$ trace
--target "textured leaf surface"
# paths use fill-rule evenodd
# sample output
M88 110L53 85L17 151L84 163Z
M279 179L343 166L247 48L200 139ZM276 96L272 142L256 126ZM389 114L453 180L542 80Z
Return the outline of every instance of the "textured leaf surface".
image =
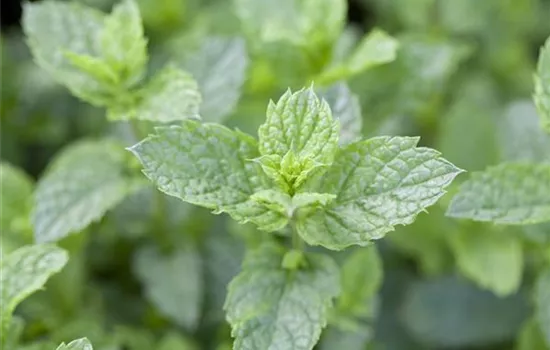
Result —
M458 193L453 199L446 215L457 218L466 218L481 221L490 221L500 224L533 224L550 220L550 177L550 164L529 164L514 163L498 165L481 172L473 173L470 179L463 184Z
M215 124L202 124L196 121L186 120L179 126L156 128L157 132L130 149L140 160L144 167L144 172L158 187L161 191L190 203L212 209L218 212L226 212L239 222L251 221L261 226L268 226L282 217L278 214L270 211L265 207L251 200L250 196L255 192L267 187L266 179L258 165L250 160L259 156L255 140L246 135Z
M299 160L308 160L323 164L329 164L336 152L339 132L339 122L333 118L328 103L316 96L312 88L307 88L294 93L289 90L275 103L271 101L268 106L266 122L259 129L259 144L260 152L264 155L277 155L282 158L291 150Z
M101 34L101 51L103 56L110 66L114 68L125 84L131 85L140 80L144 73L147 60L147 42L144 36L139 8L134 0L124 0L114 6L112 13L105 19L104 28Z
M454 277L444 277L439 279L416 283L411 288L405 300L402 312L406 326L414 336L431 347L438 348L466 348L474 345L479 347L508 340L518 331L529 312L527 301L520 293L506 298L500 298L489 292L480 290Z
M208 37L201 42L200 47L187 58L184 66L193 76L197 80L203 100L200 110L201 115L205 121L220 122L232 112L238 102L246 76L246 71L249 61L244 40L240 38Z
M328 311L333 299L339 292L339 278L337 265L327 256L311 254L307 256L307 267L296 270L282 269L281 264L285 250L280 247L272 245L265 245L247 255L243 265L243 271L229 284L229 291L225 306L228 321L232 326L232 334L235 338L234 349L278 349L311 350L317 342L322 329L325 325Z
M87 338L82 338L80 339L74 340L67 344L64 343L60 345L57 349L58 350L93 350L92 344L91 344Z
M548 39L541 50L538 61L537 72L535 76L535 90L534 99L538 109L542 124L546 131L550 132L550 39Z
M540 121L535 107L531 101L521 100L509 105L502 121L498 124L499 128L498 130L499 142L503 157L507 161L528 161L541 162L550 160L550 135L544 132L540 125Z
M0 345L4 344L7 331L10 325L11 315L18 304L33 293L43 287L50 276L60 271L68 260L68 256L65 251L52 245L35 245L23 247L1 258L0 267L2 272L0 275L0 299L2 306L0 322L1 324L1 340Z
M346 144L356 140L361 136L362 122L362 118L360 105L357 96L351 92L346 83L337 83L325 89L321 89L319 92L319 96L327 101L331 109L333 117L339 120L340 124L340 135L339 140L340 144Z
M58 81L68 87L73 94L91 103L104 106L107 102L102 84L95 79L77 69L64 54L65 52L94 57L101 57L100 38L103 25L104 15L100 12L76 3L49 1L37 3L26 3L24 7L22 24L33 55L38 64Z
M38 183L35 195L35 209L32 219L35 231L35 239L40 242L56 241L72 233L82 230L92 222L99 219L110 209L122 200L128 192L131 186L128 179L123 174L124 168L123 164L124 150L119 144L105 140L100 141L84 141L70 146L61 153Z
M547 270L540 274L536 287L535 292L535 301L536 309L535 313L537 321L543 336L547 344L550 348L550 270Z
M194 330L198 324L202 303L202 268L200 256L195 248L189 245L186 249L179 249L168 255L164 255L153 247L146 247L138 251L134 263L134 271L143 284L149 300L165 315L179 325L189 330Z
M416 147L419 138L399 137L377 137L369 140L353 143L344 148L337 154L335 161L322 180L321 188L323 192L336 194L337 198L326 207L304 216L298 217L297 227L300 234L310 245L322 245L330 249L341 249L352 244L367 245L371 240L382 238L386 232L393 230L395 225L404 225L412 223L417 215L435 202L445 193L444 188L462 171L442 158L438 152L430 148Z
M487 289L502 297L515 293L520 286L523 269L523 254L521 241L509 232L495 232L488 228L484 230L474 230L470 226L458 232L450 237L453 249L457 260L457 264L462 273L480 286L480 288Z

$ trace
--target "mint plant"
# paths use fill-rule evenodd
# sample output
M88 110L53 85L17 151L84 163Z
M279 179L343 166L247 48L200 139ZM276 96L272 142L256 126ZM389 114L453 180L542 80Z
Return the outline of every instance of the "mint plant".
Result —
M277 347L299 349L313 349L327 320L327 313L333 299L339 295L338 267L328 256L306 253L304 243L338 251L352 245L365 246L382 237L396 225L410 224L422 210L435 203L444 193L444 189L462 171L442 158L437 151L417 146L418 138L396 137L382 137L354 142L342 147L338 146L340 127L338 119L333 117L327 102L318 98L311 87L293 93L289 90L276 102L269 102L266 121L258 130L259 140L216 124L204 124L191 120L183 121L181 126L158 127L155 134L130 148L144 166L144 172L164 193L212 210L216 213L226 213L241 223L251 222L262 230L272 232L291 227L291 250L274 243L267 243L248 255L243 265L243 271L231 282L225 306L237 349Z

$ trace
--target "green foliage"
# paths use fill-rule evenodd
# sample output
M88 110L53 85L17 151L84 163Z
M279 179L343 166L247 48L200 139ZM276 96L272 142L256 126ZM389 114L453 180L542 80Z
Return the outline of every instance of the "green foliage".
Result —
M74 340L72 341L68 344L63 343L56 349L59 350L93 350L93 348L91 344L87 338L82 338L80 339Z
M338 271L337 265L327 256L309 254L304 260L304 267L296 270L287 270L281 266L285 250L275 245L265 245L251 252L244 260L242 272L229 284L227 300L224 307L227 312L227 318L232 327L232 334L235 338L235 349L269 348L312 349L319 339L322 328L326 325L328 309L332 303L332 299L339 294Z
M458 194L454 197L447 213L450 217L474 219L480 221L491 221L502 224L533 224L550 220L550 200L547 195L550 190L550 165L544 164L509 163L492 167L483 172L474 173L469 180L462 185Z
M8 330L11 326L12 314L18 304L30 295L40 289L46 282L50 276L60 271L67 262L68 256L64 250L51 245L34 245L23 247L2 258L0 267L2 271L1 277L0 290L1 302L3 306L0 317L0 326L1 330L0 345L4 346L7 336Z
M550 349L548 307L550 155L549 4L544 0L260 0L94 0L46 1L23 4L22 32L4 22L0 43L2 79L0 102L0 220L2 260L2 348L20 350L87 349L118 350L276 349L417 350L427 349L542 350Z

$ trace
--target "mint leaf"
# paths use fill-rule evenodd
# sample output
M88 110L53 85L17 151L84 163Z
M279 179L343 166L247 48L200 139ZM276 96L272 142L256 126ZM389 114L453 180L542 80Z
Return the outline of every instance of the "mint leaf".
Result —
M291 271L280 267L286 250L279 246L266 244L248 254L243 264L243 271L230 283L225 306L228 321L232 327L232 334L235 338L234 349L284 349L307 350L313 349L319 338L322 329L326 324L328 309L339 292L338 267L328 256L313 254L306 255L307 267Z
M335 40L343 28L347 9L346 2L342 0L307 0L303 1L297 0L271 1L238 0L235 4L237 13L246 32L260 41L266 42L287 41L299 46L322 47L327 46Z
M35 194L35 208L32 218L36 242L46 242L59 240L71 233L77 232L87 227L90 223L99 219L124 198L133 185L124 175L124 153L122 147L115 142L104 140L84 141L68 146L50 166L47 172L38 182Z
M101 57L100 37L103 27L104 15L100 12L76 3L70 3L50 1L37 3L24 3L22 25L33 55L38 65L59 82L67 87L74 95L95 105L102 106L111 101L105 94L105 87L94 78L76 68L64 54L66 52L93 57Z
M397 40L385 32L379 29L374 29L361 40L349 58L340 64L330 68L321 75L319 79L322 83L332 82L336 80L346 79L362 72L376 66L394 61L396 58L399 45Z
M473 173L470 179L461 186L459 191L452 201L447 212L448 217L465 218L481 221L491 221L498 224L533 224L550 220L550 177L550 164L531 164L511 163L491 167L484 171Z
M508 106L502 119L498 125L499 129L498 138L503 158L507 161L530 161L541 162L550 160L550 135L544 132L540 126L540 120L537 114L536 108L532 101L526 100L519 100L512 103Z
M147 297L161 312L180 326L193 331L198 325L202 303L202 268L200 256L194 246L188 246L184 249L178 249L169 254L164 255L157 249L153 247L145 247L137 251L134 261L134 267L135 273L144 286Z
M509 232L495 232L488 228L484 230L473 230L470 226L450 236L450 242L455 254L458 267L463 275L469 278L482 288L487 289L501 297L516 293L520 286L523 269L523 253L521 241Z
M15 167L8 163L4 162L0 162L0 185L1 201L0 205L2 210L0 210L0 229L3 239L10 232L20 233L30 227L28 218L32 207L32 199L33 183L31 178L20 169Z
M550 133L550 37L541 50L538 61L537 72L535 75L535 88L534 99L544 128Z
M138 93L137 101L128 109L124 105L111 108L108 115L111 120L140 119L166 123L190 118L199 119L199 108L201 101L201 96L196 81L192 78L190 74L170 64L169 64L154 76L150 82L142 89Z
M361 318L368 317L371 310L369 310L369 302L381 286L383 277L382 261L375 246L368 246L370 247L360 248L355 250L347 257L342 266L341 277L342 292L336 303L336 311L339 317L350 317Z
M279 214L273 212L249 198L253 193L269 187L269 183L258 165L250 160L258 156L256 141L247 135L216 124L202 124L196 121L185 120L181 126L161 127L156 129L156 133L129 149L139 158L143 166L145 175L155 183L161 191L190 203L212 209L217 213L226 212L239 222L251 221L261 226L267 226L281 219Z
M241 90L245 81L249 61L244 40L239 38L207 37L202 40L198 49L189 55L185 61L184 66L198 82L203 101L200 107L200 112L205 121L211 121L220 122L234 110L241 95Z
M361 135L362 123L362 119L361 108L357 96L351 92L346 83L337 83L327 88L319 90L319 97L325 99L329 105L334 118L339 120L340 124L340 131L339 144L347 144L358 139Z
M339 125L338 121L333 119L328 103L315 95L312 88L307 88L294 93L289 90L281 97L277 103L270 101L267 111L267 120L258 130L259 138L259 147L261 155L276 155L282 158L290 152L294 154L299 164L308 161L323 164L331 163L338 146Z
M91 344L87 338L82 338L80 339L74 340L72 341L68 344L63 343L56 349L59 350L93 350L92 344Z
M105 60L118 75L123 83L128 87L138 82L144 76L147 60L147 42L144 36L142 23L138 6L134 0L123 0L114 7L112 13L106 17L100 38L102 55Z
M546 341L547 346L550 346L550 270L546 270L540 274L537 282L535 292L535 303L536 307L535 316L541 331Z
M369 140L357 142L344 147L336 156L334 162L321 181L321 192L337 194L337 198L325 208L297 217L297 229L302 238L312 245L321 245L327 248L338 250L351 245L367 245L371 240L382 238L386 232L392 231L395 225L406 225L412 223L418 214L434 203L445 193L444 189L462 171L441 157L439 152L429 148L417 147L418 138L404 137L376 137Z
M31 246L25 246L13 252L6 256L2 256L0 263L0 295L2 307L0 315L0 345L4 345L7 338L7 332L11 322L11 316L17 305L31 294L43 287L50 276L60 271L68 260L68 255L64 250L51 245L35 245Z

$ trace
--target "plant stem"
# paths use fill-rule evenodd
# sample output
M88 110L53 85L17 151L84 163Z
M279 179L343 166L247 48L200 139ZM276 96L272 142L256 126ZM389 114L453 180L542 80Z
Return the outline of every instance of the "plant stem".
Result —
M292 232L292 248L295 250L299 251L303 251L304 249L304 242L298 233L294 219L295 218L291 218L290 221L290 225Z

